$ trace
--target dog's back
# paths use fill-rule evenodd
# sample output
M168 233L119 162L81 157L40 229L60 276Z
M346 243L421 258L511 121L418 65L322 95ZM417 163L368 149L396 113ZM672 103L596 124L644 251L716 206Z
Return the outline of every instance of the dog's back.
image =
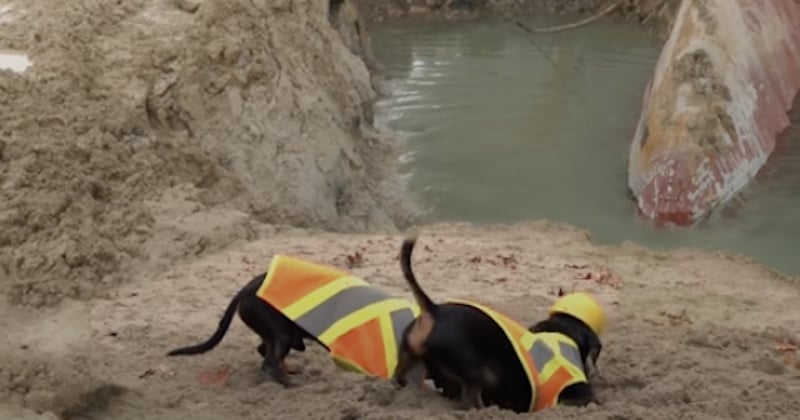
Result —
M560 401L561 395L573 402L584 395L583 387L588 386L582 360L593 344L573 330L563 334L556 332L543 332L535 334L511 318L491 308L474 302L455 300L437 304L426 295L417 282L411 266L411 255L417 238L409 238L404 241L401 251L401 265L405 278L422 309L422 314L408 329L404 335L405 350L428 364L435 383L444 389L444 395L460 395L463 403L476 408L492 404L518 412L534 411L553 406ZM538 326L567 329L567 324L561 325L562 315L556 314L550 323ZM562 300L560 304L570 303Z
M437 339L434 343L445 342L440 348L429 347L433 356L440 360L453 357L450 343L462 343L463 351L471 351L476 356L467 368L483 374L487 380L485 384L491 385L482 389L482 397L485 405L493 405L518 411L526 412L532 398L532 392L524 366L505 331L486 313L469 304L452 302L440 305L442 315L436 327L442 330L441 334L431 335Z
M490 404L496 404L508 408L517 408L530 405L533 389L526 369L515 348L515 343L509 340L502 325L494 320L489 312L480 305L462 301L453 301L437 304L430 299L418 284L411 265L411 258L416 239L412 237L405 240L401 249L401 267L405 278L422 310L422 314L408 330L404 336L404 344L407 350L433 368L429 369L435 383L443 388L445 395L460 395L464 405L478 408ZM528 331L523 327L518 325L519 335Z
M573 339L566 335L556 332L531 332L513 319L487 306L472 302L453 301L475 309L471 323L479 327L468 330L460 339L468 346L479 352L484 366L489 366L496 376L494 386L487 390L490 399L499 406L518 412L536 411L553 406L558 402L560 393L570 386L587 383L579 348ZM477 319L481 314L485 319L481 320Z

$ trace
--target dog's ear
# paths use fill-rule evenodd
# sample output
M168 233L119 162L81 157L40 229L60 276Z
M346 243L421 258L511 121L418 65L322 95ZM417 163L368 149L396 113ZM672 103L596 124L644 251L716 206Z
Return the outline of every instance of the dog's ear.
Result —
M543 325L548 321L544 320L543 321L539 321L529 326L528 330L532 333L536 333L541 331L543 326Z

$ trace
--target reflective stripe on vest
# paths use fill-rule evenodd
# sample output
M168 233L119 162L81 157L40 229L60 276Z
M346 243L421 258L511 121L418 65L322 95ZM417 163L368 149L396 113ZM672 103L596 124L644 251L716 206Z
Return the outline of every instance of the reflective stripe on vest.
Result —
M283 255L275 255L263 282L256 294L281 312L311 335L327 346L337 364L347 369L386 378L391 377L397 365L398 346L404 329L419 315L419 307L406 300L394 298L382 290L369 286L366 282L343 271L330 267Z
M533 358L538 376L539 386L534 411L556 406L559 395L566 387L576 383L587 382L580 353L574 341L564 334L551 332L541 332L539 333L530 333L523 338L523 344L529 351Z
M495 310L473 302L452 299L448 302L472 306L482 311L489 316L502 328L518 356L531 386L531 399L529 411L536 411L557 405L558 396L563 389L572 384L586 381L580 354L576 345L572 339L560 333L533 333L511 318Z

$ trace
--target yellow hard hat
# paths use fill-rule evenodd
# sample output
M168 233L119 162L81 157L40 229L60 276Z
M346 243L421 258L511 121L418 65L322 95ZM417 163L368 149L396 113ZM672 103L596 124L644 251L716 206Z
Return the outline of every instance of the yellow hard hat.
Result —
M569 315L582 321L597 335L601 335L605 327L606 320L604 311L600 304L590 293L584 292L574 292L562 296L554 302L549 311L549 315L560 313Z

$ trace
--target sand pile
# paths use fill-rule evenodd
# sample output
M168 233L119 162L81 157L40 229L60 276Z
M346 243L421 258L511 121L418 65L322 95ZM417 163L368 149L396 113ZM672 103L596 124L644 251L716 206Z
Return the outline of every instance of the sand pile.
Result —
M0 286L15 304L51 305L65 297L91 297L145 269L159 268L162 263L220 248L234 240L251 239L262 233L263 224L287 224L345 231L393 228L404 221L408 207L401 201L393 164L396 160L392 142L372 127L370 103L374 95L365 63L355 54L369 46L350 5L316 0L290 1L203 0L63 1L55 0L5 1L0 34L0 48L26 52L34 64L23 74L0 71Z

